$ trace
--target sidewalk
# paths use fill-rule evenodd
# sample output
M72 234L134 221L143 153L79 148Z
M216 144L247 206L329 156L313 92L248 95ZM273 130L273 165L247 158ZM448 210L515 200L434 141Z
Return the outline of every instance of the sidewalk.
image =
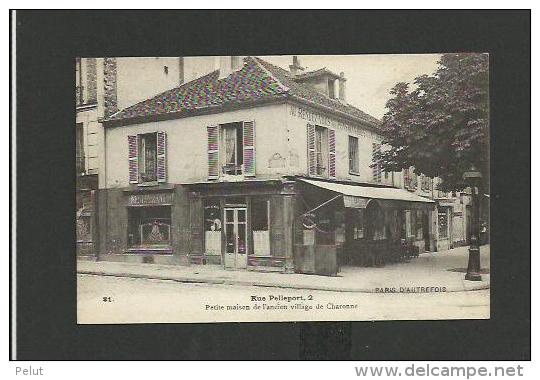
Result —
M467 246L441 252L425 253L407 263L392 264L379 268L343 267L337 277L300 274L286 274L279 272L261 272L241 270L226 270L219 266L212 265L204 266L200 265L184 266L106 262L77 261L77 270L78 274L84 274L167 280L190 283L202 283L319 290L346 292L358 292L371 293L380 292L381 288L388 288L387 292L423 293L418 287L444 287L446 292L468 291L486 289L490 288L490 274L482 274L482 281L464 281L465 273L461 272L449 271L449 269L466 268L468 260ZM481 267L489 270L489 245L481 246Z

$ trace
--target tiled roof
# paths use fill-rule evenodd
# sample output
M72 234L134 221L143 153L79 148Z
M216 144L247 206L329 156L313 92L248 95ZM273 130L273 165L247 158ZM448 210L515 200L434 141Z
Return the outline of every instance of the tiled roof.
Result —
M303 72L295 76L295 79L302 79L309 78L317 76L324 74L337 78L339 78L339 75L329 70L325 67L321 68L313 71Z
M226 78L220 79L218 70L213 72L124 109L112 115L104 121L111 122L138 119L153 119L169 115L181 115L194 111L217 107L249 104L259 101L291 97L344 113L354 118L359 119L373 126L379 126L379 121L375 118L350 105L343 103L336 99L330 99L308 85L295 82L290 73L259 58L247 57L241 70L234 72Z
M318 91L309 85L294 81L291 73L281 68L271 64L259 58L256 58L261 64L264 67L272 73L276 79L289 88L290 95L299 98L345 113L353 117L361 120L374 126L378 126L381 122L374 117L351 105L342 102L336 99L331 99Z

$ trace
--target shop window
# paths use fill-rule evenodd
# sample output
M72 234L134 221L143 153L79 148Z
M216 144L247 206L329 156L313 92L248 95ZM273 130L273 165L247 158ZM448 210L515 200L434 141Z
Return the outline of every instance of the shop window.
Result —
M171 242L171 211L170 206L159 206L155 207L131 207L128 211L128 246L147 246L151 247L168 246Z
M416 216L415 231L416 239L419 240L423 239L423 222L424 214L421 210L417 210L416 212Z
M410 238L412 235L412 221L411 212L410 210L406 210L405 213L405 226L406 238Z
M153 182L157 181L157 133L149 133L145 134L139 135L139 168L140 182Z
M438 211L438 222L439 238L448 238L449 236L449 232L448 213L448 209L444 208Z
M270 214L269 201L267 200L253 200L251 203L251 224L253 236L253 251L254 255L263 256L270 255L269 215Z
M349 170L351 173L358 174L359 170L358 148L358 138L353 136L349 136Z
M238 175L242 174L242 169L244 153L242 123L230 123L222 125L222 139L224 150L222 166L223 174L230 175Z
M219 199L207 199L204 203L204 217L205 239L205 253L208 255L221 255L221 242L222 220L221 206Z

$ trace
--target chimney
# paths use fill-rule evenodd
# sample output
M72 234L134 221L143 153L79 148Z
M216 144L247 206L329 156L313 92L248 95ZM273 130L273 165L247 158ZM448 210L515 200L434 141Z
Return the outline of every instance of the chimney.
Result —
M346 102L346 79L344 75L344 72L340 72L339 83L339 100L343 102Z
M179 85L180 85L184 84L185 79L184 68L184 58L182 57L177 58L179 59L178 64L179 62Z
M220 56L218 58L219 64L218 69L219 67L219 79L227 78L233 71L239 70L243 66L242 57L238 56Z
M231 65L232 71L235 71L241 69L243 65L243 60L241 56L231 56Z
M290 71L292 75L296 75L300 74L300 72L304 70L304 68L300 66L300 64L299 60L297 56L293 56L293 61L292 65L289 65Z
M232 72L232 61L230 56L220 56L219 59L219 79L222 79L228 77Z

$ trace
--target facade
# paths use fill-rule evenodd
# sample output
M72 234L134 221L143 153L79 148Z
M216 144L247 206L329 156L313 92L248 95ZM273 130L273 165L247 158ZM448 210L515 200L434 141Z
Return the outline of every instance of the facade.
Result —
M436 204L433 181L425 179L413 187L410 172L384 173L374 159L383 139L378 132L379 121L346 102L345 73L336 74L326 69L306 72L295 58L289 72L255 57L246 57L241 65L238 57L221 57L213 62L219 68L151 98L108 114L103 118L104 152L97 193L97 251L101 260L210 265L215 264L234 269L275 269L291 272L335 274L341 265L376 265L418 252L441 249L445 238L451 246L454 237L448 235L457 214L442 201ZM446 209L446 232L438 227L444 223L441 210Z
M415 174L413 166L407 170L403 170L396 178L394 185L415 193L423 197L427 197L432 199L436 202L437 206L432 215L432 227L433 235L432 244L428 250L435 251L441 251L468 244L469 230L471 211L470 205L471 201L468 189L462 192L453 192L449 193L438 190L439 179ZM420 235L416 234L415 244L421 247L421 243ZM418 224L417 220L413 220L411 224Z

